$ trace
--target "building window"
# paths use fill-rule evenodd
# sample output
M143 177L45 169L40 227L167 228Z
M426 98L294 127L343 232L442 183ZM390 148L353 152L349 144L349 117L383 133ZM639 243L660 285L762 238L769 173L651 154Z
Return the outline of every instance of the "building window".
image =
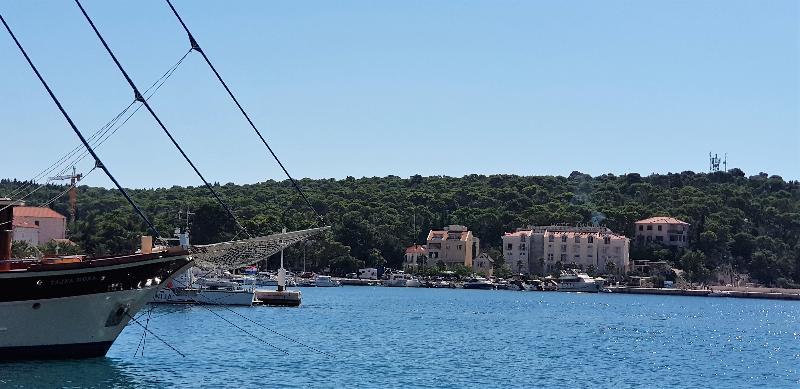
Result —
M552 253L548 253L547 258L548 261L552 261L554 256L553 255Z
M551 235L548 237L548 241L550 242L554 242L554 237L555 236Z
M463 245L457 245L457 248L459 251L463 249Z
M567 240L567 236L565 235L564 235L561 237L561 241L564 242L568 241Z
M575 236L574 238L574 242L576 243L580 243L580 236Z
M567 255L565 254L561 254L560 258L562 262L565 262L567 257Z
M526 250L526 246L523 242L523 244L520 244L520 250Z
M41 223L37 220L35 221L34 222L35 226L39 226L40 224Z
M610 237L604 237L604 243L606 244L610 244Z
M648 225L647 228L648 231L652 230L652 225Z
M566 252L567 248L567 246L565 245L561 245L561 250L562 252Z
M512 243L508 243L507 246L507 250L511 250L513 249L513 245Z
M591 244L592 242L593 244L593 236L589 236L587 240L589 241L587 242Z
M662 231L662 225L658 225L657 228L658 231Z
M638 228L639 231L643 231L643 226L641 225L639 225Z
M663 236L659 236L661 235L655 237L656 239L656 241L662 242L663 240Z

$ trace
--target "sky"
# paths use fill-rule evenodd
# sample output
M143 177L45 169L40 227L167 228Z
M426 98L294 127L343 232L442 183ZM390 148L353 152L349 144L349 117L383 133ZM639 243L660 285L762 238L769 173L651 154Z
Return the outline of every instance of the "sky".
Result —
M566 175L575 170L594 175L636 172L642 174L708 170L708 152L727 154L728 168L739 167L749 175L765 172L800 180L800 4L796 1L517 1L513 0L293 1L174 1L183 19L294 177L331 178L384 176L493 174ZM8 1L0 3L0 11L85 136L93 134L131 102L133 93L72 1ZM190 54L149 103L210 182L248 184L284 176L197 52ZM28 179L80 144L4 29L0 32L0 177ZM189 50L188 39L164 1L83 1L84 6L138 87L144 90ZM144 108L97 150L101 158L124 186L144 188L202 183ZM110 187L111 183L98 169L82 183ZM85 158L76 168L87 173L94 164Z

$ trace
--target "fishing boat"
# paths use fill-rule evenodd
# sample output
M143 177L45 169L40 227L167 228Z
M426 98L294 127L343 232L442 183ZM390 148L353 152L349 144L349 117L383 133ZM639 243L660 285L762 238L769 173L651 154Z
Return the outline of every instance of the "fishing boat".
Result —
M175 274L191 266L190 253L183 247L147 247L148 239L143 239L144 246L138 253L89 259L85 256L49 257L38 259L11 259L11 230L0 229L0 360L97 357L105 355L120 333L144 305L153 298L162 283L170 282ZM14 201L0 198L0 223L11 221Z

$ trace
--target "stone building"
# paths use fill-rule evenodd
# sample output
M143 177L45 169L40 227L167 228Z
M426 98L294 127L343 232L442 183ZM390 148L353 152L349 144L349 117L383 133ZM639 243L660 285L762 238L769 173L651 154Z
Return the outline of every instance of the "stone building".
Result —
M530 227L503 235L503 255L505 262L513 272L527 274L552 272L559 264L563 267L572 266L587 270L591 267L600 272L624 273L630 268L629 247L629 238L615 233L605 227L540 226L529 226Z
M465 226L459 225L451 225L441 230L430 230L428 235L426 248L428 261L428 265L436 265L441 261L448 268L458 264L472 268L474 255L479 249L479 239L472 234Z

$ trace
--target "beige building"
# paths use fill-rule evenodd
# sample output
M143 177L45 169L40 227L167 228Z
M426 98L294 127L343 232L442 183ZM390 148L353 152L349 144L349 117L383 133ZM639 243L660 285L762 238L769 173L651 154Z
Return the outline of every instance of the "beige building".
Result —
M586 270L591 266L600 272L612 271L616 273L623 273L629 270L630 265L629 250L629 238L615 233L605 227L538 226L531 226L526 229L504 234L503 238L503 253L505 262L513 272L526 274L539 273L549 273L555 269L558 262L564 267L575 266ZM613 264L613 269L607 269L609 262Z
M478 255L473 261L473 268L474 272L482 275L485 277L493 277L493 272L494 260L485 252Z
M629 247L629 239L624 236L610 232L551 231L545 232L544 258L546 271L552 271L555 267L556 263L560 262L563 267L570 266L576 266L585 271L591 266L600 272L626 273L630 268ZM613 263L613 269L608 265Z
M635 235L636 243L640 245L652 243L653 242L671 246L682 247L687 247L689 242L688 237L689 223L670 217L660 216L658 217L653 217L635 222Z
M52 240L61 240L65 239L66 227L66 217L51 209L42 207L17 206L13 208L13 240L24 241L32 245L36 246L47 243Z
M479 246L479 239L472 234L465 226L459 225L451 225L441 230L431 230L427 238L427 243L426 247L427 251L428 265L436 265L441 261L449 268L455 265L460 264L469 267L473 267L473 259L474 253L478 252Z
M424 246L415 244L405 249L405 253L403 267L407 270L414 270L422 266L435 266L435 262L434 264L427 263L427 251Z

